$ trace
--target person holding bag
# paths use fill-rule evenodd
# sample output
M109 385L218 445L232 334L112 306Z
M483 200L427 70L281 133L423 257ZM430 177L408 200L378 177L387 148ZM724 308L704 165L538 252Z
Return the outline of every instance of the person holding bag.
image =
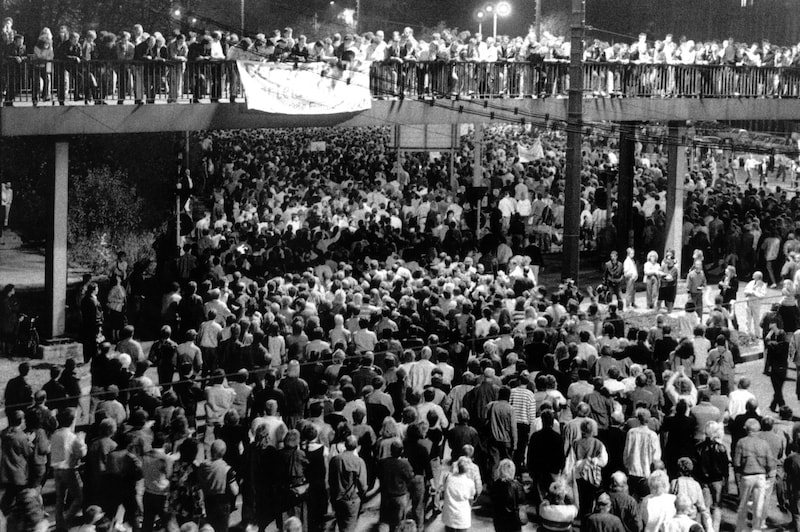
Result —
M608 464L608 453L603 443L593 436L594 430L594 425L590 420L585 420L580 424L581 438L573 443L563 471L571 473L574 483L573 492L577 495L580 511L580 515L582 519L591 513L594 500L602 483L602 468Z
M495 481L491 486L491 492L493 523L496 532L520 532L523 525L528 523L527 508L525 501L525 494L522 486L515 478L516 469L512 460L507 458L500 461L497 468Z

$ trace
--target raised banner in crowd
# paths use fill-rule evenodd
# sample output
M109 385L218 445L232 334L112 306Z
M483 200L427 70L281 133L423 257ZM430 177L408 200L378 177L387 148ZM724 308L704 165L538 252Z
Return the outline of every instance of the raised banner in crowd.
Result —
M371 108L372 99L369 88L369 64L365 63L345 69L324 62L304 63L268 63L245 61L238 61L237 64L246 98L248 109L279 114L301 114L305 115L356 112Z
M545 158L541 140L537 138L528 146L519 143L517 144L520 163L526 163Z

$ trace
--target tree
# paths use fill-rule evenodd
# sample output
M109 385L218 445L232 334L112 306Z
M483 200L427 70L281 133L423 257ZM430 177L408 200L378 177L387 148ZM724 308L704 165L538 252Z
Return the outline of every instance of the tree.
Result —
M49 27L54 34L60 25L65 24L73 31L82 32L87 29L105 30L115 32L131 28L134 23L142 24L145 29L154 28L162 31L169 27L170 11L172 4L171 0L6 0L4 12L15 20L15 29L29 36L29 42L33 43L43 27Z

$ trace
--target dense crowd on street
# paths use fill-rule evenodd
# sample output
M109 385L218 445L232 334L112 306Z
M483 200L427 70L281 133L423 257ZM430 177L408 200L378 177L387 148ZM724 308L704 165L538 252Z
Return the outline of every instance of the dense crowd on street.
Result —
M12 18L6 17L0 30L3 66L1 80L5 106L21 98L34 103L76 101L99 104L132 99L137 103L153 103L157 98L173 102L185 98L235 101L243 96L238 72L231 61L240 60L298 63L324 61L344 66L372 62L370 88L374 97L419 96L484 96L541 97L565 95L569 85L567 64L570 54L570 41L543 31L538 37L532 29L526 36L491 36L446 30L416 37L412 28L389 32L381 30L320 36L295 35L291 27L245 37L229 31L196 28L174 29L145 29L139 23L118 32L96 29L81 30L62 25L55 32L43 27L38 36L26 36L14 30ZM642 33L634 43L587 40L583 60L596 66L585 81L585 88L597 96L725 96L800 97L800 79L792 69L800 60L797 45L777 46L766 40L756 43L737 42L732 38L703 42L671 35L655 40ZM682 65L720 67L747 67L734 70L675 70ZM779 68L759 75L754 67Z
M608 256L600 286L580 288L570 281L548 287L540 282L543 254L558 248L563 217L563 139L560 132L494 127L482 133L487 200L474 193L470 133L454 154L405 153L398 161L383 129L216 132L198 138L199 162L179 175L181 206L193 222L179 249L172 237L158 240L156 262L130 261L122 252L110 266L108 287L87 278L77 296L84 358L52 369L51 380L35 391L28 382L29 364L23 362L3 393L8 426L0 435L0 505L10 532L46 529L41 492L47 478L55 479L55 529L89 532L121 525L135 530L225 530L234 525L291 530L322 530L333 521L343 531L355 530L362 505L378 497L380 522L393 530L422 530L436 517L450 530L470 530L475 506L484 508L499 531L516 531L530 518L544 530L628 531L719 531L723 505L738 497L736 530L766 528L768 501L775 500L799 530L800 446L783 390L789 365L800 362L797 295L800 243L794 236L797 200L759 178L743 186L711 156L698 161L686 178L684 268L663 250L665 160L651 144L638 145L632 247L620 256L614 250L616 141L599 129L588 136L584 149L582 229L586 246ZM771 404L758 404L747 377L735 378L742 331L765 341L765 368L776 390ZM3 349L12 341L15 301L13 285L0 292ZM652 320L645 328L627 321L639 280L644 282ZM159 337L147 350L136 331L144 313L157 313ZM521 162L517 146L540 143L542 154L532 162ZM766 287L782 283L779 304L765 304ZM79 363L89 367L91 392L83 397ZM687 304L675 309L679 279L686 277ZM731 310L746 304L746 324ZM766 159L760 172L776 174ZM738 277L752 279L741 292Z

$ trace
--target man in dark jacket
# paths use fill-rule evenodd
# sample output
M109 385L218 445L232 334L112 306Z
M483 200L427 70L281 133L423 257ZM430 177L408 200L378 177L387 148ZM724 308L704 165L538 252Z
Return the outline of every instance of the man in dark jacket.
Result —
M10 418L15 411L23 411L31 405L33 401L33 394L32 389L25 379L30 371L30 366L27 362L23 362L18 367L19 375L13 378L7 383L4 396L7 416Z
M98 345L99 336L102 330L103 324L103 309L97 297L98 287L96 283L92 282L87 285L86 294L81 303L81 314L82 318L81 331L81 336L83 348L84 362L89 363L96 354Z
M0 444L2 451L0 458L0 484L4 489L4 493L0 503L0 509L7 516L18 493L26 487L28 480L28 463L33 454L33 447L24 430L24 413L18 409L8 414L9 427L0 434Z
M80 35L75 32L69 34L69 39L59 44L55 51L54 55L56 62L55 68L56 80L56 87L58 96L59 104L64 105L69 86L70 76L75 80L78 68L77 65L81 63L81 59L82 51L79 43Z
M152 35L137 45L134 50L134 59L137 63L134 68L134 74L135 104L142 104L142 95L144 94L148 103L153 103L155 98L156 84L160 82L156 72L155 62L163 60L156 45L156 38Z
M200 97L205 96L205 86L210 74L211 46L211 40L209 36L205 36L190 45L188 51L188 61L196 63L199 62L207 64L199 64L195 65L194 74L191 83L193 95L193 103L198 103Z
M532 478L540 503L544 501L551 485L556 479L563 468L565 462L563 437L553 429L555 416L552 410L543 410L540 416L542 423L542 429L532 434L527 447L527 466Z
M4 51L4 59L7 65L8 82L6 87L5 106L12 106L15 96L20 89L24 79L24 68L22 63L27 60L27 50L24 43L24 36L21 34L15 34L13 41Z

